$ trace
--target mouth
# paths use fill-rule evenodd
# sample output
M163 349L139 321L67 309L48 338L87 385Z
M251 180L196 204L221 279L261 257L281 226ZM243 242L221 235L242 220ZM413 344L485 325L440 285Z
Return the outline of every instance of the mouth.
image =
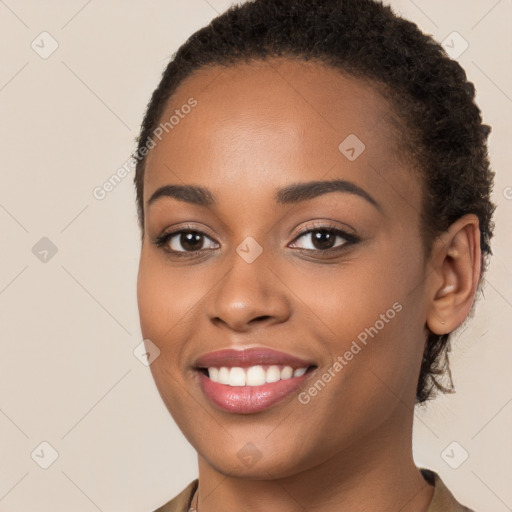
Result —
M317 367L314 363L296 357L288 354L264 348L252 348L254 349L236 350L228 349L208 354L196 360L195 369L198 374L201 388L206 398L215 406L224 411L241 414L248 414L260 412L294 394Z
M300 367L295 369L290 366L268 365L256 365L247 367L229 367L223 366L219 367L197 368L200 372L215 383L218 383L234 387L243 386L254 387L303 376L315 366Z

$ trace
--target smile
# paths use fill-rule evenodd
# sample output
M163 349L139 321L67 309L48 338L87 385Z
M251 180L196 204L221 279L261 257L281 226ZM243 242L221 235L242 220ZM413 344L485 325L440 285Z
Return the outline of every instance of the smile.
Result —
M316 366L310 362L288 354L264 348L252 348L244 350L235 350L229 349L211 353L197 359L195 367L198 373L201 388L208 401L221 410L233 413L248 414L260 412L283 400L299 390Z

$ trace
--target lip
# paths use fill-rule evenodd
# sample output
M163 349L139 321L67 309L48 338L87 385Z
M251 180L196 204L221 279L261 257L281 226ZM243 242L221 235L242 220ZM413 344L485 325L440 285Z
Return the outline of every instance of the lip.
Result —
M201 388L209 400L220 409L227 412L241 414L251 414L263 411L291 395L296 391L304 384L305 380L309 378L311 371L301 376L266 384L259 386L231 386L214 382L204 374L198 370Z
M303 386L308 379L316 366L313 362L282 352L266 348L259 347L239 350L227 349L209 353L198 358L195 363L195 369L198 375L200 386L204 394L215 406L224 411L239 414L252 414L265 410L290 396ZM258 365L279 365L290 366L294 369L303 368L309 368L304 375L257 386L232 386L212 381L202 370L209 367L248 367Z
M290 366L294 369L307 367L315 365L314 362L305 360L287 353L263 347L256 347L252 348L238 350L232 349L226 349L209 353L198 358L195 362L195 368L222 367L246 367L260 365L281 365Z

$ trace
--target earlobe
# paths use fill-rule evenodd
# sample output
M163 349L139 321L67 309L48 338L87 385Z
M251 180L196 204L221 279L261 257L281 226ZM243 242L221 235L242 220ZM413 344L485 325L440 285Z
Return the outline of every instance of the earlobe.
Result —
M431 264L433 268L432 279L430 279L428 294L431 298L426 321L428 329L435 334L446 334L456 329L465 320L473 304L480 277L481 263L480 235L478 218L471 213L462 217L452 224L449 229L436 240L432 251Z

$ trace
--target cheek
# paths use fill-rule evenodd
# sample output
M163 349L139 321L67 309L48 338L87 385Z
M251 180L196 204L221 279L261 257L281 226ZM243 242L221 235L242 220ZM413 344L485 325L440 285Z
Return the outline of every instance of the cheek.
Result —
M194 286L183 286L183 281L178 276L178 270L170 271L161 258L155 256L151 250L143 247L140 258L137 282L137 298L142 338L151 340L160 350L160 355L150 364L150 369L160 396L174 418L176 411L184 410L180 405L180 392L184 387L179 366L184 344L183 323L191 306L190 294L194 291Z
M162 257L143 249L140 260L137 283L137 298L142 332L145 337L153 337L164 345L160 348L165 350L165 345L176 337L172 333L184 322L190 321L190 315L197 314L197 308L205 294L198 273L184 267L173 267L166 265Z
M304 265L284 266L279 269L280 278L291 292L291 297L296 298L295 303L301 314L318 327L320 333L333 342L333 348L343 349L343 343L336 347L337 340L352 340L376 323L379 330L395 320L398 306L392 307L396 302L403 304L409 300L408 296L410 283L419 279L420 268L391 249L381 246L374 251L370 248L336 265Z
M382 310L382 318L379 307L375 309L376 314L367 313L372 308L370 303L365 310L347 310L346 315L352 315L361 322L359 326L355 325L356 320L352 320L353 326L344 330L347 323L340 319L338 323L337 337L329 339L329 350L333 361L320 369L315 379L299 398L302 407L301 422L309 427L301 430L305 446L314 441L319 431L324 433L328 440L326 449L334 450L345 442L347 447L370 430L386 423L391 416L406 417L413 402L421 357L421 339L412 337L410 322L416 315L413 309L394 302Z
M200 271L192 265L171 265L160 255L149 249L142 250L137 281L137 295L141 332L144 339L149 339L160 349L160 356L154 360L150 367L155 382L165 403L172 409L181 409L175 401L186 396L187 380L191 377L190 368L192 343L188 342L197 336L207 319L205 310L208 298L217 280L208 279L209 274L206 270Z
M414 383L421 359L424 341L423 330L424 326L421 283L423 278L421 262L414 247L406 251L396 252L394 244L381 244L378 251L366 251L367 256L356 261L348 261L333 271L333 267L314 270L296 269L285 277L295 296L300 297L305 307L301 307L303 315L311 319L310 323L318 327L317 332L332 363L339 362L338 369L333 369L334 375L332 389L338 388L341 398L333 395L330 405L335 408L350 395L350 403L357 397L357 403L376 403L381 400L394 399L415 388Z

